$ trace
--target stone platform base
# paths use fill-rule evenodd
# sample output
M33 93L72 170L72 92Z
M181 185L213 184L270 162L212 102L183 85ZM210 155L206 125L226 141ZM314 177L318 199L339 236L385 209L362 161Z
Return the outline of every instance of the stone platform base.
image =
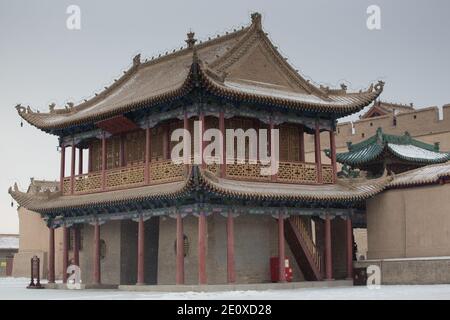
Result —
M412 285L435 284L450 284L450 257L420 257L418 258L405 258L391 259L369 260L354 262L354 268L366 268L371 265L379 266L381 273L381 284L390 285Z
M117 289L119 285L102 284L98 285L90 284L80 284L80 288L81 290L86 289ZM53 284L43 284L44 288L49 289L51 289L72 290L73 289L68 289L67 285L62 283L55 283Z
M319 288L342 287L346 287L353 286L353 280L336 280L334 281L312 281L298 282L276 283L245 284L236 284L232 285L228 284L218 285L120 285L117 289L126 291L147 292L186 292L190 291L195 292L206 292L229 291L265 290L276 290L306 288Z

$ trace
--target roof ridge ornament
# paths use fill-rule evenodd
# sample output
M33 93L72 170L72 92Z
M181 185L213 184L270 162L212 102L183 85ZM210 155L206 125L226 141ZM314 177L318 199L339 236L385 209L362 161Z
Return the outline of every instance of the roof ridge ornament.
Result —
M138 55L134 56L133 61L133 67L140 65L141 61L141 54L136 54Z
M185 40L186 44L187 42L188 48L192 48L194 47L197 40L197 39L194 38L195 34L195 32L191 31L190 30L187 34L187 39Z
M254 25L256 29L261 30L262 30L262 17L260 13L259 12L255 12L251 14L252 25Z

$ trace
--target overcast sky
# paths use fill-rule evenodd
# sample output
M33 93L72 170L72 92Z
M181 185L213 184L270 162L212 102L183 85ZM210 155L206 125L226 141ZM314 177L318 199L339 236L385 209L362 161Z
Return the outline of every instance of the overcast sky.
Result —
M207 0L175 1L104 1L96 0L48 1L0 0L0 128L2 135L0 142L0 233L18 233L17 204L12 208L7 188L17 181L20 189L26 189L30 177L55 180L59 175L59 154L56 149L58 139L24 123L23 129L14 107L18 102L46 112L51 101L62 107L67 101L78 102L98 92L130 66L132 57L139 52L145 58L183 46L188 29L194 30L199 40L249 24L251 11L260 11L263 15L263 27L280 50L305 77L323 85L337 86L344 81L351 90L359 90L380 79L386 82L382 100L405 103L413 102L417 106L440 106L450 102L450 0L412 1L400 0L284 1L280 0L228 1ZM66 8L73 3L81 8L81 30L69 30L66 26ZM366 25L368 5L377 4L381 9L381 30L370 31Z

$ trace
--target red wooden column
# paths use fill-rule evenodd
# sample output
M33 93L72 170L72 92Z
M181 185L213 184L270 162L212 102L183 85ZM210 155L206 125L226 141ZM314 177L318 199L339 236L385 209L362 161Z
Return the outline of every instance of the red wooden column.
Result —
M322 183L322 168L321 157L321 153L320 144L321 146L320 139L320 128L319 123L320 122L316 121L315 126L314 140L315 148L315 160L317 168L317 181L318 183Z
M78 226L74 225L72 229L73 229L73 263L78 266L80 266L79 259L80 240L80 230Z
M219 129L221 133L222 137L222 148L221 152L222 152L221 158L220 171L220 177L222 177L222 178L226 176L226 146L225 142L226 138L225 119L223 110L222 112L221 110L219 113Z
M236 278L235 273L235 268L234 245L234 227L233 214L229 211L227 218L227 277L228 283L234 283Z
M94 251L93 264L94 262L93 271L93 283L96 284L100 284L101 282L101 275L100 254L100 225L98 221L96 221L94 225Z
M189 140L189 135L187 134L189 131L189 120L188 115L186 111L184 111L183 124L184 133L186 134L183 138L183 159L185 166L186 172L188 172L189 166L191 159L191 148L192 138L191 136Z
M299 161L301 162L305 162L305 151L304 134L304 127L305 126L301 125L299 127L299 153L300 151L299 157Z
M78 150L79 150L78 163L78 174L81 175L83 174L83 148L80 147Z
M332 130L329 131L330 137L330 145L331 161L333 173L333 182L337 181L336 180L337 174L336 152L335 137L335 132Z
M88 171L89 173L92 172L92 145L89 145L88 150Z
M54 228L50 226L49 229L49 239L48 260L48 282L51 283L55 283L55 242L54 240L55 232Z
M146 134L145 151L145 166L144 170L145 178L145 184L149 184L150 180L150 166L151 146L151 130L148 126L145 130Z
M200 124L201 124L200 129L199 135L200 143L200 154L201 158L202 168L205 168L206 166L205 160L203 157L203 155L205 147L205 143L203 139L203 137L205 130L205 125L206 125L205 121L205 117L203 112L201 112L199 116Z
M332 272L332 247L331 240L331 219L329 215L327 215L325 219L325 280L332 280L333 277Z
M137 281L137 285L144 285L145 283L145 262L144 264L145 258L145 233L144 220L142 216L142 214L139 218L138 223L138 250Z
M206 263L206 216L204 212L199 213L198 230L198 276L199 284L207 284Z
M167 123L165 124L163 124L163 158L166 160L170 159L170 151L169 144L170 146L169 131L169 124Z
M283 213L280 212L278 215L278 240L279 262L279 282L286 282L285 269L285 250L284 229L284 217Z
M102 135L102 165L101 169L102 179L102 190L105 190L106 188L106 164L107 166L106 156L107 152L106 147L106 136L104 132Z
M347 255L347 278L352 280L353 276L353 233L351 217L346 218L346 243L347 251L346 249Z
M274 119L270 119L269 131L270 143L270 148L271 164L273 160L274 162L275 160L275 158L272 151L276 149L272 148L273 141L272 140L272 132L275 128L275 126L273 120ZM276 181L277 179L277 175L275 174L273 175L271 175L271 181Z
M180 285L184 284L184 240L182 215L179 213L177 213L176 220L176 285Z
M75 167L76 151L76 147L74 143L72 144L71 159L71 170L70 185L71 183L70 190L71 194L75 193L74 192L75 174Z
M119 157L119 166L121 167L125 166L125 136L126 135L122 134L120 136L120 140Z
M64 187L65 169L65 146L61 146L61 153L60 170L60 190L62 194L64 191Z
M66 225L62 226L63 248L62 260L62 267L63 283L67 283L67 279L68 277L67 273L68 263L68 229Z

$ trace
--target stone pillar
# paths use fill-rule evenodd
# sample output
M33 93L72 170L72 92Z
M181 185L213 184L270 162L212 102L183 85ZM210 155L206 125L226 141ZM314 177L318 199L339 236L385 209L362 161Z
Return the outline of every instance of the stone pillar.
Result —
M51 283L55 283L55 239L54 241L55 235L55 231L54 227L50 226L49 229L49 239L48 260L48 282Z
M305 162L305 151L304 134L304 127L305 126L301 125L299 127L299 153L300 151L299 157L299 161L301 162Z
M65 146L61 146L61 153L60 170L60 190L62 194L64 191L64 187L65 169Z
M139 218L138 223L138 252L137 273L137 285L144 285L145 283L145 262L144 264L145 258L145 231L144 220L142 216L142 214Z
M351 216L346 219L346 243L347 251L346 249L347 257L347 278L349 279L353 279L353 232Z
M74 143L72 144L71 157L71 167L70 186L70 191L72 195L74 192L75 174L75 167L76 151L76 147Z
M279 262L279 282L286 282L285 267L285 248L284 227L284 217L283 213L280 212L278 215L278 240Z
M106 147L106 137L105 133L103 133L102 138L102 166L101 170L102 176L102 190L105 190L106 188L106 171L107 161L106 157L107 153Z
M233 214L230 212L227 217L227 279L228 283L235 283L236 278L235 273L235 268L234 245L234 221Z
M325 280L331 280L333 279L332 268L332 253L331 232L331 219L329 215L327 215L325 219Z
M200 286L207 283L206 264L206 216L203 212L199 214L198 221L198 278Z
M81 175L83 174L83 148L80 147L78 150L79 150L78 170L78 174Z
M79 258L80 240L80 230L78 226L74 225L72 229L73 229L73 263L78 266L80 266Z
M144 170L145 178L145 184L149 184L150 180L150 168L151 148L151 128L147 127L145 130L146 134L145 151L145 166Z
M322 173L321 152L320 131L319 121L316 121L315 126L314 140L315 148L315 161L317 168L317 182L321 184L322 182Z
M222 178L226 176L226 142L225 144L226 137L225 120L223 111L219 111L219 129L221 133L222 137L221 159L220 170L220 177L222 177Z
M101 283L101 279L100 250L100 225L98 221L96 221L94 225L94 250L93 255L94 253L93 262L94 263L93 270L93 283L97 285Z
M336 181L337 173L336 151L335 138L335 132L332 130L329 131L330 137L330 154L331 162L333 173L333 182L335 182Z
M180 285L184 284L184 243L183 222L183 218L181 214L177 212L176 219L176 285Z
M62 226L63 247L62 260L62 275L63 283L67 283L68 273L67 275L68 261L68 229L66 225Z

